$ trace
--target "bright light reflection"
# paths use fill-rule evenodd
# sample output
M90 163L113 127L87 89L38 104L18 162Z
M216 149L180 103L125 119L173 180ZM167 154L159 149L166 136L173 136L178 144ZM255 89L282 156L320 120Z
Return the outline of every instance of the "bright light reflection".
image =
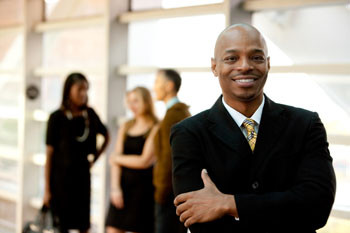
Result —
M210 15L190 17L163 19L156 21L152 21L132 23L129 26L128 64L136 66L178 67L210 67L210 59L213 55L214 48L216 39L219 34L225 27L225 18L223 14L216 15Z
M216 15L210 15L190 17L175 18L159 20L157 26L157 34L155 38L157 47L156 50L158 55L155 62L161 66L171 66L169 67L184 66L186 67L191 66L210 66L210 59L213 55L215 43L218 35L225 27L225 19L223 14L218 14Z
M294 64L294 63L290 57L286 54L271 40L266 36L264 36L268 49L268 53L270 57L270 64L273 66L290 66Z
M307 74L292 73L288 74L270 74L265 87L265 92L273 101L307 109L312 111L316 111L320 116L327 129L328 134L350 134L350 119L347 113L312 79Z
M334 208L341 210L350 211L350 203L349 199L350 189L350 162L348 157L350 152L350 146L342 145L330 145L329 149L331 154L333 158L333 164L336 171L337 183L337 188L336 199L334 204Z

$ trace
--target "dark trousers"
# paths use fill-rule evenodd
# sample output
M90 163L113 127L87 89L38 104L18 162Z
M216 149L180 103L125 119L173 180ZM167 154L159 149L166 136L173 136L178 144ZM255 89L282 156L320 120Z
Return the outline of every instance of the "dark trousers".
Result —
M180 222L179 218L180 217L176 215L176 209L173 203L172 202L164 204L161 204L156 202L155 205L155 233L186 233L188 229L184 227L183 223Z

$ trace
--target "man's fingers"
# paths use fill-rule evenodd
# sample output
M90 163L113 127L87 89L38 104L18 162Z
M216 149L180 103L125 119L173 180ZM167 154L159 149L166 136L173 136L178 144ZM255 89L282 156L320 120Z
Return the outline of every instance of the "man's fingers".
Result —
M174 205L177 206L184 202L185 202L191 197L193 192L187 192L189 193L184 193L177 196L174 200Z
M204 184L204 187L207 187L211 185L215 185L214 184L210 178L206 169L202 169L201 176L202 179Z
M193 216L189 218L185 221L184 226L187 228L194 224L195 222L196 224L196 220Z
M184 197L183 198L184 194L181 194L177 196L176 197L174 200L174 204L176 207L182 203L184 201L181 201L185 198Z
M180 221L183 222L184 222L193 215L191 210L187 210L185 211L180 215L179 216Z
M193 210L186 210L186 211L182 213L180 217L180 221L184 223L185 227L188 227L192 225L193 224L198 222L197 219L198 221L198 216L196 216L193 212Z
M184 212L192 207L186 202L185 202L181 204L176 207L176 214L179 216Z

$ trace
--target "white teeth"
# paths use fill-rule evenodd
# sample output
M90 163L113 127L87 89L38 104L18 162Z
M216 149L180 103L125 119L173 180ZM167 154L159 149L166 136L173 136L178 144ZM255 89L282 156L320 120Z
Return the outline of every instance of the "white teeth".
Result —
M252 82L255 80L253 79L240 79L238 80L234 80L237 82L243 83Z

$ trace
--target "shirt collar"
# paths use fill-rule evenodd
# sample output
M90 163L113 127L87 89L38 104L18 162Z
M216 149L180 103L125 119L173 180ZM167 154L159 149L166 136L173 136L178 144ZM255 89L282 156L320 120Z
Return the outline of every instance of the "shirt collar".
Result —
M226 103L223 97L222 96L222 101L224 106L229 113L230 115L239 127L241 126L243 122L247 117L242 114L231 107ZM265 102L265 98L263 95L263 99L260 105L253 115L250 118L254 120L257 124L258 125L260 124L263 108Z
M177 96L175 96L169 100L166 104L166 108L169 109L174 105L179 102L179 100Z

